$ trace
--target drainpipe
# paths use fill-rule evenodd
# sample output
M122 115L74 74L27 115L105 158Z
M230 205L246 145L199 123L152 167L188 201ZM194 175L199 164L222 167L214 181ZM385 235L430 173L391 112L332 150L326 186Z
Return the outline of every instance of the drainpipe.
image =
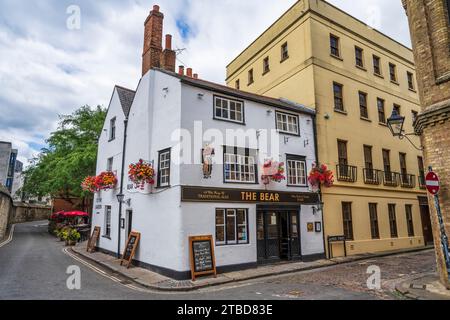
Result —
M127 115L124 121L124 137L122 155L121 173L120 184L120 194L123 194L124 179L125 161L125 153L126 149L127 133L128 121L128 117ZM120 254L121 236L121 227L122 211L122 207L123 203L119 202L118 224L118 243L117 254L117 258L120 258L121 252Z
M318 148L317 127L317 120L316 122L317 116L317 112L316 114L312 116L313 126L314 141L315 147L315 151L316 163L319 164L319 155ZM325 257L328 258L327 248L325 234L324 213L324 209L322 205L322 213L321 211L322 219L322 227L323 245L324 249ZM322 204L322 193L320 185L319 188L319 200Z

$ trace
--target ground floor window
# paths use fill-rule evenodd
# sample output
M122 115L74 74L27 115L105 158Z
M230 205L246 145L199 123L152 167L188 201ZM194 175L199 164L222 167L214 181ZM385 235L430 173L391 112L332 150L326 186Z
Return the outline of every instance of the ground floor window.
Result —
M107 237L110 237L111 235L111 206L105 206L105 226L104 231L105 229L105 234L103 234Z
M371 233L372 239L378 239L380 238L379 229L378 217L377 210L377 204L375 203L369 203L370 224L371 228Z
M342 202L343 223L343 227L345 238L348 240L354 240L353 228L352 215L352 206L351 208L352 203L350 202Z
M412 212L412 205L406 205L405 208L406 212L406 216L408 232L408 236L410 237L414 237L415 233L414 232L414 228Z
M216 209L216 245L249 244L248 231L248 209Z
M398 236L397 224L396 217L396 205L394 204L389 204L388 207L389 216L390 228L391 238L397 238Z

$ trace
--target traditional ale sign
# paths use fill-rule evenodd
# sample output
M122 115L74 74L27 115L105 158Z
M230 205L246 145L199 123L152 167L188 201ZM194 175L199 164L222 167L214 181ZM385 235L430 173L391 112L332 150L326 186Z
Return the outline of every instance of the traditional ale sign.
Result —
M127 241L121 261L120 265L123 265L123 263L126 263L128 268L130 267L131 263L136 251L138 244L140 240L140 233L136 232L131 232Z
M100 235L100 230L101 230L99 226L95 226L91 236L89 239L87 246L87 252L91 252L90 253L94 252Z
M215 188L201 187L191 187L183 186L181 192L181 200L185 202L219 202L242 203L280 203L303 204L316 204L320 201L317 193L306 193L284 192L260 190L236 189Z
M191 271L192 279L194 282L197 276L214 274L216 276L217 272L216 271L215 256L214 254L213 237L210 235L206 236L197 236L189 237L190 258L191 266Z

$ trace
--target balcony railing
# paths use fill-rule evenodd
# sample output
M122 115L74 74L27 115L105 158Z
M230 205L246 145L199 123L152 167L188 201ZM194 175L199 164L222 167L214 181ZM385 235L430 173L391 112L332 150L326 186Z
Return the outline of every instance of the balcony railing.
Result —
M380 185L381 183L381 175L382 171L368 168L364 168L363 171L364 179L364 183L367 184L376 185Z
M420 173L418 177L419 184L419 188L422 189L426 189L426 185L425 178L424 174Z
M338 164L336 172L337 172L337 179L338 181L349 182L356 182L357 180L357 168L356 166L342 165Z
M416 184L416 182L415 175L407 174L402 174L400 175L401 179L401 186L404 188L415 188Z
M396 172L384 171L382 175L383 175L383 183L385 186L398 187L399 183L399 176L400 174Z

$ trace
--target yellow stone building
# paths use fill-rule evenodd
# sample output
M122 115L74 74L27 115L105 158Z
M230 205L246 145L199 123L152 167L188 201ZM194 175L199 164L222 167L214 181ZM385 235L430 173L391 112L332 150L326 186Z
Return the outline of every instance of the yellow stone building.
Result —
M408 141L393 137L386 123L394 108L406 118L405 132L413 132L413 119L421 109L416 88L413 52L408 48L328 3L321 0L300 0L292 7L227 66L227 85L258 94L288 99L316 109L319 161L334 171L335 185L331 188L322 188L324 206L325 236L345 235L347 239L347 251L348 255L418 247L432 242L432 238L424 183L422 157L421 152L413 147ZM333 243L333 256L344 255L343 243ZM410 140L420 147L420 140L413 135Z

